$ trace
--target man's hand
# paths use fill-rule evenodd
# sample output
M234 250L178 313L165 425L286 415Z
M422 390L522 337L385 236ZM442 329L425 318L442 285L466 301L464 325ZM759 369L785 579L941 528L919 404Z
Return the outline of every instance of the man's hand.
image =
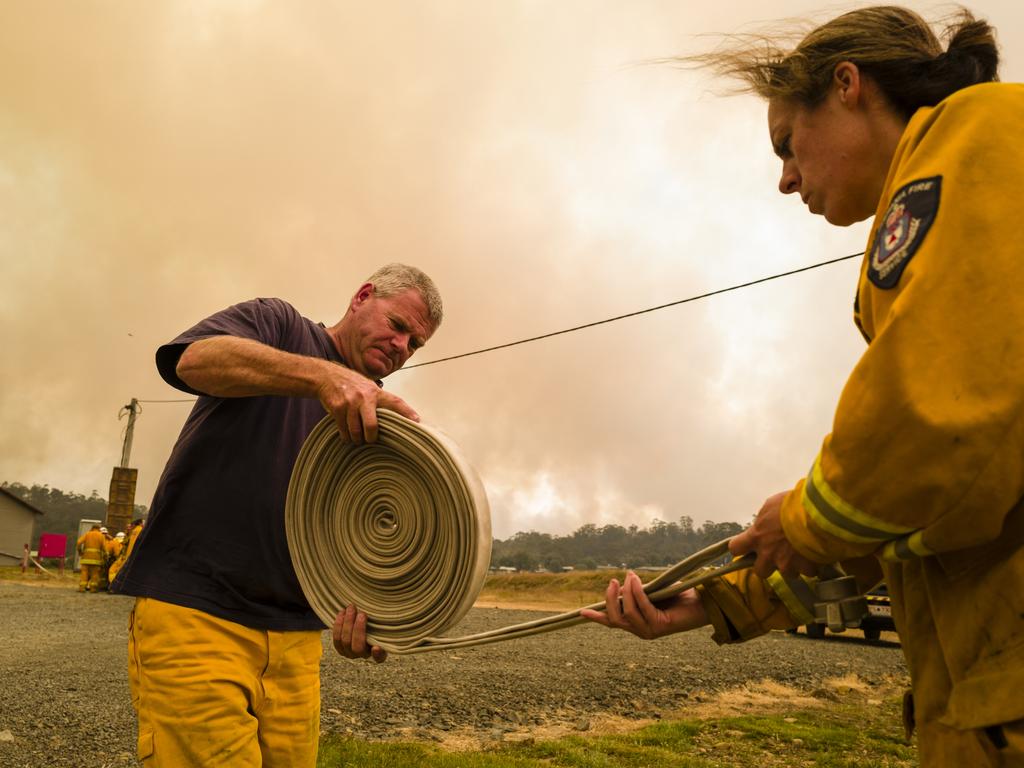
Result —
M765 501L754 522L749 528L731 540L729 547L731 553L738 557L750 552L756 552L757 557L754 569L755 573L762 578L767 578L776 570L787 576L803 575L812 576L817 573L818 565L798 553L786 538L781 525L780 512L783 501L788 492L781 492L770 497Z
M645 639L653 639L673 633L690 630L707 624L708 620L701 601L694 588L663 602L664 607L655 606L644 592L642 583L637 575L630 570L621 586L617 579L612 579L606 590L606 612L587 609L581 611L582 617L608 627L622 629Z
M349 605L346 609L339 613L332 628L332 634L334 646L338 653L344 657L353 659L362 658L371 658L378 663L384 662L387 657L387 652L379 646L368 646L366 636L366 627L367 619L366 614L361 612L353 605Z
M377 408L384 408L394 411L414 421L419 421L419 415L401 398L378 387L375 382L356 372L337 364L330 364L329 373L318 388L317 395L324 408L334 419L343 442L351 442L357 445L376 441L378 434Z

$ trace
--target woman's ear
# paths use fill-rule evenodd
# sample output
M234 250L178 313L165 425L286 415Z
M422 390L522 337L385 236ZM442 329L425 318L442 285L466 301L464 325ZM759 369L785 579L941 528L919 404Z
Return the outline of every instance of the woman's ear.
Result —
M842 61L836 67L833 74L833 86L837 91L841 103L851 108L858 106L861 99L862 89L862 80L860 71L855 63L848 61Z

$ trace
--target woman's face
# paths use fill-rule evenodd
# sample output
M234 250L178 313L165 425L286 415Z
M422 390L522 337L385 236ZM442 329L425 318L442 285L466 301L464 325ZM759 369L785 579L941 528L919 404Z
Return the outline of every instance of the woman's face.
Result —
M874 215L888 166L888 158L880 157L880 147L873 146L871 126L863 109L857 109L840 89L834 87L822 103L812 108L791 100L770 100L768 112L769 133L773 149L784 163L779 188L783 194L798 193L811 213L823 215L833 225L846 226Z

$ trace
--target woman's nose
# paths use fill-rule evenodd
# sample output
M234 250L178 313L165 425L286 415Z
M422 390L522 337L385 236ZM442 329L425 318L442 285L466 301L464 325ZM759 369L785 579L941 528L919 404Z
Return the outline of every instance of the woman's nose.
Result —
M784 163L782 172L779 183L779 191L783 194L791 194L800 190L801 177L797 169L789 163Z

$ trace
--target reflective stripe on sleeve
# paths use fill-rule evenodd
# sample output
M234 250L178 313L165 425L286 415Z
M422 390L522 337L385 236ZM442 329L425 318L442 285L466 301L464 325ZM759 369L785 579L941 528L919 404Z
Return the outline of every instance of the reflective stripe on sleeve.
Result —
M789 578L782 575L779 571L775 571L765 580L779 598L793 617L802 625L814 622L814 594L809 584L801 577Z
M911 534L889 542L884 546L881 552L882 559L891 562L906 560L918 557L924 557L934 554L923 542L923 531L919 530Z
M841 498L825 481L821 467L821 459L819 454L810 472L804 487L801 500L804 508L816 525L836 537L852 543L865 543L886 541L910 533L913 529L909 527L901 526L873 517L855 507Z

